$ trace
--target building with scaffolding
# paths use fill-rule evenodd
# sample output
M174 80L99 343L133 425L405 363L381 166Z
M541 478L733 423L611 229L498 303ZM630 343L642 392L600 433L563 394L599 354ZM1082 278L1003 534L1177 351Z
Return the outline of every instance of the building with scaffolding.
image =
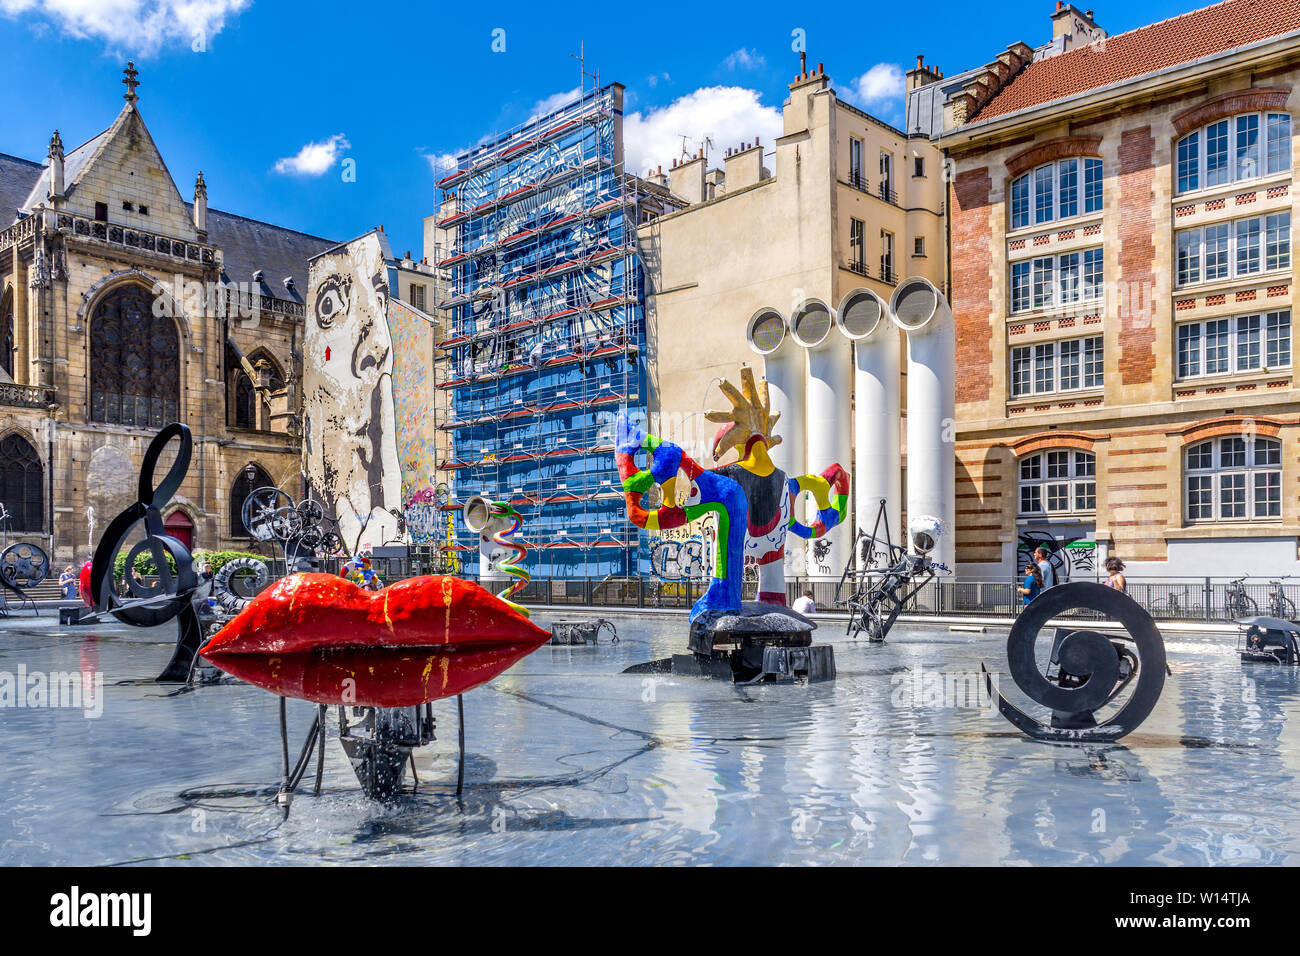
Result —
M643 216L657 215L670 200L667 190L623 173L623 85L612 84L585 91L567 104L457 156L456 169L437 183L443 194L436 226L444 298L437 305L441 323L435 384L451 398L437 427L448 434L447 455L440 465L451 496L440 506L450 514L474 493L509 502L523 514L524 535L535 552L529 566L536 578L630 576L648 569L648 553L637 528L628 522L614 459L614 423L620 410L644 416L646 407L644 287L636 228ZM456 521L443 549L463 554L477 550L478 539Z

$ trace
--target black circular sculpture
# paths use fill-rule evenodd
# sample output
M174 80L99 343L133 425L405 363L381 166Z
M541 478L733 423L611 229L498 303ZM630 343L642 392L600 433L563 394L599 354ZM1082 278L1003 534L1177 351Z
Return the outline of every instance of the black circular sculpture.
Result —
M166 533L160 512L180 488L188 470L192 454L192 437L187 425L173 422L162 429L152 440L145 453L138 484L137 501L114 518L98 542L92 562L91 589L97 613L108 613L123 623L138 627L154 627L178 618L179 635L173 657L157 681L186 681L203 634L192 600L198 585L192 554L182 542ZM121 582L115 580L114 560L138 525L142 524L145 537L129 549L124 572L126 595L117 594ZM134 573L135 559L148 552L159 576L157 584L149 586ZM154 473L162 452L174 440L179 442L175 459L162 481L154 485Z
M213 596L223 611L233 615L244 609L253 598L270 583L270 572L265 562L255 558L236 558L224 564L213 579Z
M0 585L17 595L21 604L29 604L36 610L35 603L26 591L39 585L48 577L50 568L49 558L45 551L36 545L24 542L20 542L7 546L0 554Z
M1007 644L1009 670L1018 688L1037 703L1053 711L1049 725L1016 708L998 693L999 711L1016 727L1033 738L1058 741L1091 742L1115 741L1133 731L1150 715L1163 689L1167 666L1163 637L1151 616L1128 595L1096 582L1073 582L1046 589L1023 610L1010 631ZM1046 673L1040 669L1035 652L1043 628L1052 620L1073 611L1092 611L1125 627L1125 635L1107 636L1086 626L1055 628ZM1100 724L1095 713L1116 700L1133 681L1137 683L1120 709ZM986 685L991 695L997 692L986 670Z

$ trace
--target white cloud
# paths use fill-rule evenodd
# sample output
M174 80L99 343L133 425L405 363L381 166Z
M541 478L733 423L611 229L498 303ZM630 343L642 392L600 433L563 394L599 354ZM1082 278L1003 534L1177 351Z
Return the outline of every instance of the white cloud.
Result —
M350 145L345 136L340 133L318 142L310 142L303 146L295 156L278 159L274 167L275 172L285 174L312 176L320 175L332 168L338 160L341 153L349 149Z
M847 98L864 107L889 107L895 111L901 108L905 92L905 79L903 71L898 65L890 63L878 63L853 81L846 93Z
M548 114L579 97L582 91L579 86L567 91L554 93L540 100L534 104L531 115L527 118L529 122Z
M657 87L660 81L667 82L671 82L671 77L669 73L665 72L658 74L653 74L647 77L646 80L647 85L652 88Z
M449 175L451 171L457 167L457 157L460 153L435 153L422 151L421 154L428 163L436 178L441 178Z
M744 48L740 48L727 56L723 61L723 65L726 69L734 71L738 69L754 70L766 68L766 59L755 51Z
M629 113L625 118L625 146L628 172L640 174L657 165L670 166L673 159L681 157L683 135L690 155L694 155L707 135L713 142L712 156L716 156L729 147L760 140L766 149L771 149L782 132L783 122L780 109L762 105L758 91L734 86L717 86L698 89L661 108Z
M119 50L135 55L155 54L164 46L174 44L204 49L225 26L227 18L238 14L251 5L252 0L0 0L0 13L11 18L20 16L29 21L38 18L76 39L99 40L115 51Z

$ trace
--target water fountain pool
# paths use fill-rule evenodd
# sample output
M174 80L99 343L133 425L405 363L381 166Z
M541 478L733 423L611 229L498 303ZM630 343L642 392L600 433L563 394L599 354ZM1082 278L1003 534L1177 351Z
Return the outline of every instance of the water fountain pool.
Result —
M648 613L616 617L620 643L542 648L486 687L467 693L467 780L462 814L454 797L456 754L455 700L436 702L440 740L416 753L420 791L387 807L364 800L337 742L329 741L322 797L299 796L285 822L273 804L281 760L276 697L249 685L207 686L186 690L145 683L172 651L174 624L144 631L113 624L61 629L51 618L15 617L0 623L0 672L102 672L105 707L97 720L70 709L0 708L0 864L99 864L143 860L205 865L340 862L439 864L1286 864L1300 861L1300 813L1289 798L1300 774L1300 749L1287 724L1300 715L1300 678L1292 668L1242 668L1229 635L1166 635L1173 674L1152 716L1119 746L1062 746L1028 740L978 700L960 699L972 682L957 681L944 700L926 675L970 675L1004 666L1005 633L965 634L934 627L896 627L885 646L843 640L835 623L824 623L817 639L836 643L837 680L812 686L745 686L678 676L623 675L625 666L683 649L685 617ZM295 747L311 720L313 705L288 702Z

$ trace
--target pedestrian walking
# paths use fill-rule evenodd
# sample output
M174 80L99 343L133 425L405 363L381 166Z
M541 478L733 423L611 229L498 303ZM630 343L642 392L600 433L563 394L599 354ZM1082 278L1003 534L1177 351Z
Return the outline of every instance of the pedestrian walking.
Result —
M1040 572L1040 588L1046 589L1057 585L1055 570L1050 560L1049 553L1044 547L1040 546L1035 549L1034 557Z
M1023 583L1017 590L1022 596L1022 607L1026 607L1043 589L1043 580L1041 571L1038 565L1032 561L1026 564L1024 571L1025 577Z
M1106 585L1127 595L1127 585L1126 578L1123 573L1125 566L1120 558L1112 555L1106 559L1105 565L1108 575Z

